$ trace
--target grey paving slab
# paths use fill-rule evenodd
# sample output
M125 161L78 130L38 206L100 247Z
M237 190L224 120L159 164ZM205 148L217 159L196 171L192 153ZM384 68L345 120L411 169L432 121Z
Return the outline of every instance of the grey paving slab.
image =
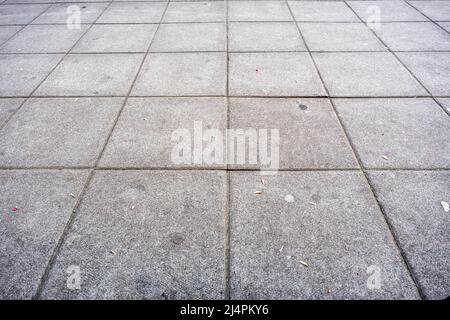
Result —
M270 138L272 129L279 130L279 169L292 169L357 168L357 163L350 146L328 99L288 99L268 98L264 99L242 98L231 98L229 102L230 114L230 128L234 129L253 130L267 129ZM269 165L262 164L259 159L257 165L252 165L247 158L245 164L238 164L235 158L230 168L272 168ZM246 148L246 156L249 157L249 152L254 150L247 141ZM274 153L272 148L270 152L273 157ZM301 109L299 105L306 106ZM273 146L269 144L269 149ZM237 146L235 151L237 155Z
M405 21L430 21L426 17L406 3L405 1L399 1L395 0L393 1L347 1L348 5L354 10L363 21L374 23L380 22Z
M129 90L143 58L144 54L69 54L62 62L50 75L43 83L35 93L39 96L78 96L76 95L87 96L105 95L112 96L121 96L126 95Z
M93 53L104 52L104 53L111 52L146 52L154 36L157 26L156 24L96 24L89 30L77 44L71 52L89 52Z
M448 75L450 74L450 52L422 52L416 53L410 52L412 53L399 53L397 54L401 60L424 85L433 95L450 95L450 79Z
M51 7L36 19L33 22L33 24L65 24L69 21L77 21L71 19L72 15L78 11L74 9L79 9L80 23L93 23L100 15L109 3L104 2L92 3L84 3L68 3L70 4L58 3L52 4Z
M25 99L15 98L0 98L0 126L2 126L5 121L18 109L24 100Z
M167 2L113 2L101 16L98 20L98 23L159 23L167 5Z
M450 21L450 1L407 1L412 5L431 19L436 21Z
M51 5L47 4L32 4L28 5L2 5L0 13L0 25L17 24L27 24L38 16L47 9Z
M160 25L159 29L150 49L150 51L163 51L167 52L188 51L226 51L226 25L223 23L177 23L175 24L164 24Z
M132 91L132 95L143 96L161 95L172 96L178 96L189 95L193 96L212 95L225 95L226 73L226 53L153 53L148 55L134 86Z
M229 69L229 81L230 95L235 95L239 96L243 95L270 96L316 96L325 95L325 91L315 69L312 61L307 53L233 53L229 55L230 60Z
M196 171L98 171L95 175L76 218L53 268L50 273L49 280L43 291L43 298L72 299L224 299L224 266L226 179L226 172ZM66 286L66 268L71 265L79 266L82 276L81 290L69 290Z
M361 52L357 53L314 53L313 55L326 86L332 96L406 96L427 95L427 93L423 88L397 60L391 53L375 52Z
M360 20L346 4L342 1L337 2L327 1L287 1L293 13L295 20L299 22L305 21L326 22L359 22Z
M385 46L383 45L366 25L362 23L299 23L299 27L306 42L311 51L382 51L386 50Z
M400 23L384 23L374 30L382 40L391 50L398 51L423 51L428 50L433 51L446 50L450 50L450 34L440 28L431 22L418 22Z
M388 218L393 226L394 231L399 242L405 253L407 259L426 298L431 299L446 299L450 294L450 243L447 232L450 228L449 213L444 210L441 201L449 203L450 187L450 171L412 171L390 172L370 171L369 175Z
M13 167L84 166L93 166L113 125L115 119L123 102L123 98L50 98L42 99L38 98L28 100L21 109L8 123L0 133L1 146L0 151L0 166Z
M23 27L21 26L0 26L0 46L11 37L18 31Z
M47 54L25 55L16 54L12 55L0 55L0 96L25 96L30 94L47 75L63 56L60 54Z
M194 153L193 149L184 150L191 154L185 162L179 162L177 158L171 157L177 145L182 143L177 136L173 137L175 130L188 130L191 143L195 140L194 131L195 122L199 122L202 129L205 133L207 129L219 130L224 136L227 120L227 106L224 98L130 98L120 118L108 144L99 165L103 167L142 167L163 168L185 167L226 168L226 163L224 157L217 163L207 163L206 159L198 163L194 162ZM206 140L202 149L207 147Z
M247 23L245 22L240 22L236 23L229 23L229 36L229 51L305 51L306 49L295 24L288 22L260 22L262 23L254 22Z
M450 98L438 98L437 101L448 111L446 112L450 112Z
M231 172L230 193L231 205L231 259L231 299L403 299L418 298L416 289L403 263L387 226L362 174L358 172L318 172L281 172L274 176L265 177L265 186L260 183L261 176L256 172ZM379 288L368 285L375 269L380 275ZM261 190L262 194L255 194L254 190Z
M228 4L228 17L229 21L292 21L293 19L288 7L285 2L271 1L229 1Z
M0 264L2 271L0 275L0 298L5 299L29 299L35 294L48 262L55 247L71 214L77 199L70 196L71 193L78 197L87 177L87 172L83 170L72 171L20 170L0 171L0 201L1 205L0 244Z
M438 24L442 27L448 32L450 32L450 22L439 22Z
M370 168L450 168L450 146L448 142L450 135L450 122L446 113L431 99L336 99L335 104L350 137L365 167Z
M224 1L206 1L202 2L170 2L164 17L163 22L224 22L226 19L226 7Z
M67 53L80 38L86 30L88 26L83 24L79 29L70 29L63 25L29 25L22 30L0 48L0 52L7 53Z

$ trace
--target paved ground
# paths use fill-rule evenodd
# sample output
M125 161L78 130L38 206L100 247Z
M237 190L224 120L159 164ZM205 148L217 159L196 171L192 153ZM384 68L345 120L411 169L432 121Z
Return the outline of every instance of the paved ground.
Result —
M70 3L41 0L0 0L0 297L4 299L27 298L141 298L162 299L199 298L374 299L436 299L450 296L450 170L450 1L140 1L126 1ZM267 129L279 129L279 172L262 176L257 164L198 161L184 164L173 160L173 133L184 128L195 134L194 121L200 121L203 129L251 128L260 133Z

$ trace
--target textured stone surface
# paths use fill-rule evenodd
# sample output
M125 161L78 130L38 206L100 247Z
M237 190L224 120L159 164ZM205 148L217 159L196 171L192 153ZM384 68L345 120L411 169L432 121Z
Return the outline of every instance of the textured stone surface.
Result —
M1 217L0 232L0 266L2 271L0 275L0 299L29 299L35 294L48 262L55 247L60 238L77 200L71 197L71 193L77 197L80 193L87 176L87 172L83 170L72 171L68 170L58 171L36 170L0 170L0 213Z
M393 0L387 1L347 1L348 5L355 11L362 20L371 23L375 23L377 18L378 19L383 22L402 21L429 21L426 17L403 1Z
M352 11L344 2L320 1L288 1L290 7L292 11L296 21L327 22L358 22L359 20L357 16Z
M216 2L214 1L206 1L202 2L170 2L166 13L164 17L163 22L224 22L226 19L226 13L225 2L221 1Z
M16 5L13 4L9 5L2 5L0 13L0 25L28 24L46 10L50 5L48 4L38 4Z
M161 172L157 171L99 171L95 175L84 199L83 203L53 268L43 294L43 298L76 299L112 298L131 299L220 299L224 297L224 264L225 224L226 176L224 172L192 171ZM66 268L71 265L78 265L82 275L81 290L70 290L66 288Z
M423 1L410 1L408 2L421 12L433 20L437 20L448 21L450 14L450 3L447 1L427 1L421 0Z
M132 90L132 95L141 96L160 96L164 95L173 96L185 95L190 96L215 95L225 95L226 71L226 55L223 53L152 53L147 56L141 71Z
M88 3L84 2L82 3L56 3L51 5L51 7L42 14L36 19L31 23L36 24L66 24L70 16L67 11L76 13L75 9L72 11L69 7L75 8L79 9L80 15L80 23L84 24L93 23L100 15L107 6L109 4L104 2L92 3Z
M190 162L177 164L172 158L172 151L178 140L172 141L172 133L178 129L186 129L190 132L192 151L194 140L194 121L200 121L204 131L209 128L221 130L223 136L226 125L227 111L225 98L130 98L122 114L101 161L99 166L110 167L197 167L226 168L226 162L210 164L203 161L198 164L193 162L193 152L191 153Z
M317 96L325 95L325 91L315 69L312 61L307 53L230 53L229 77L230 95L237 96Z
M442 200L450 204L450 171L437 171L433 172L427 171L376 172L372 171L369 175L375 186L375 189L396 234L421 288L427 299L443 299L450 296L450 241L447 233L450 228L449 212L445 211L441 204Z
M113 2L100 17L98 20L99 23L157 23L160 21L167 4L164 2Z
M428 95L424 89L395 58L391 53L363 52L359 53L315 53L313 55L324 81L332 96L405 96Z
M265 185L261 185L259 173L252 172L232 172L230 189L231 195L231 299L400 299L418 298L414 285L396 247L382 215L361 173L360 172L283 172L271 177L265 177ZM367 286L368 279L373 272L371 266L380 272L381 280L379 290ZM262 194L255 194L254 190L262 190Z
M60 65L56 68L37 90L36 95L44 96L48 95L65 96L65 95L74 96L79 95L84 96L109 95L113 96L126 95L137 72L144 55L140 54L87 54L83 55L75 54L71 54L64 58Z
M363 162L364 166L371 168L450 168L450 145L448 141L450 134L450 121L444 111L431 99L336 99L335 104L352 141Z
M0 126L2 126L7 119L18 109L24 100L25 99L7 98L3 98L5 99L0 99Z
M240 99L230 99L230 127L234 129L241 129L245 130L252 129L275 129L279 130L279 153L280 169L312 169L335 168L356 168L357 164L349 144L328 99L255 99L244 98ZM244 165L235 164L231 168L266 168L259 160L257 165L251 165L247 159ZM247 158L249 150L254 151L247 142Z
M14 34L22 28L21 26L0 26L0 46L6 41L11 38Z
M292 21L292 16L285 2L271 1L228 1L228 9L229 21Z
M29 166L33 167L60 166L92 166L97 158L122 104L124 98L50 98L46 99L36 98L27 101L21 109L7 125L0 132L0 166Z

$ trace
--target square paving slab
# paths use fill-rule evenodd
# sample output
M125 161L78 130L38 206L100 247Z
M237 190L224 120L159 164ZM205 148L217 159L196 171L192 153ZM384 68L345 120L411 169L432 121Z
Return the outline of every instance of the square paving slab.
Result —
M65 53L69 51L81 37L86 32L87 26L83 25L78 29L70 29L63 25L29 25L22 30L0 48L0 52L5 53Z
M47 9L51 4L34 4L20 5L16 5L10 4L12 5L2 5L0 13L0 25L6 25L13 24L11 25L22 24L27 24L37 17Z
M397 54L401 60L434 96L446 96L450 95L450 52L402 52Z
M163 22L224 22L226 19L226 7L224 1L213 1L191 2L174 2L170 2L165 15L164 16Z
M123 102L123 98L36 98L28 100L22 108L0 132L0 166L42 167L51 166L93 166L111 129L115 119Z
M0 98L0 128L4 123L20 106L23 103L24 99L8 98Z
M194 126L197 121L204 132L209 129L220 130L222 135L225 135L227 112L226 102L224 98L130 98L119 120L99 166L108 167L151 167L155 168L168 167L186 167L227 168L223 156L221 162L209 164L203 161L199 163L194 162ZM176 146L186 142L190 146L184 150L191 155L182 162L176 159L185 159L181 157L172 157L172 153L176 151ZM173 136L177 130L188 130L189 135L186 137L186 141L180 141L178 135ZM208 145L204 142L204 149ZM204 136L200 134L200 139Z
M405 1L390 0L388 1L347 1L348 5L355 11L362 20L374 24L379 21L383 22L402 21L430 21L425 16L412 7Z
M141 96L185 96L220 95L225 95L226 73L226 53L153 53L148 55L146 59L132 91L132 95Z
M251 23L242 22L238 23L229 23L229 51L306 51L303 41L297 28L293 22L261 22Z
M292 11L296 21L301 22L305 21L312 22L356 22L361 21L354 13L343 1L336 2L330 1L287 1Z
M61 59L64 55L56 54L43 54L33 55L16 54L12 55L0 55L0 96L28 96L50 72Z
M98 20L99 23L158 23L161 19L167 4L166 2L113 2L100 17Z
M289 9L284 1L228 1L228 17L229 21L292 21L293 19L290 13Z
M319 70L329 91L332 96L405 96L428 95L425 90L401 64L391 53L373 52L363 52L359 53L317 53L313 54Z
M74 96L78 95L85 96L91 96L102 95L115 96L126 95L129 90L137 72L144 55L142 54L71 54L64 58L60 65L55 69L37 91L35 95L42 96Z
M241 98L242 99L232 98L230 102L230 128L235 129L251 130L267 129L269 137L271 136L270 130L275 129L279 131L279 169L292 169L357 168L357 163L349 144L328 99L281 99L271 98L263 99ZM236 157L233 162L232 168L265 168L270 166L262 164L260 160L256 165L251 165L248 159L250 151L255 152L254 147L247 142L246 147L246 159L245 164L238 164ZM275 150L268 149L272 155ZM245 135L240 137L248 137Z
M224 266L226 178L226 172L160 171L98 171L95 175L54 266L43 292L43 298L62 299L224 299ZM69 290L66 286L67 268L72 265L79 266L82 277L81 290Z
M299 23L299 27L306 42L306 43L311 51L386 51L385 47L365 24L361 23Z
M450 16L450 1L421 1L409 1L409 3L421 12L431 19L437 21L448 21Z
M229 77L230 95L235 96L317 96L325 95L325 91L312 61L307 53L230 53Z
M265 185L261 184L258 172L235 172L231 174L230 189L231 209L231 261L231 299L400 299L419 298L416 289L389 231L388 227L362 174L358 172L283 172L271 177L265 177ZM379 282L369 282L375 273L380 275ZM262 194L255 194L255 190L260 190Z
M49 260L61 236L76 203L77 199L70 196L71 193L77 198L82 189L88 173L84 170L71 171L67 170L57 171L35 170L0 170L0 213L2 222L0 226L0 264L2 272L0 274L0 299L30 299L35 294Z
M22 29L22 26L0 26L0 46L9 39L17 32Z
M158 32L152 44L150 51L158 52L159 51L173 52L182 51L226 51L226 25L223 23L178 23L176 24L164 24L160 25Z
M36 19L31 23L36 24L65 24L69 21L77 21L75 20L70 20L71 14L75 13L80 12L79 18L80 23L84 24L93 23L100 15L104 10L107 6L109 4L105 2L91 3L70 3L66 4L62 3L56 3L51 5L51 7L42 14Z
M93 26L83 37L74 48L72 52L98 53L101 52L105 53L108 52L114 53L121 52L140 52L145 53L153 38L157 28L157 24L98 24Z
M401 171L391 172L370 171L369 176L374 185L380 201L390 222L416 278L426 298L431 299L444 299L448 297L450 292L450 241L448 235L450 228L449 212L445 210L441 202L450 203L450 171Z
M364 166L370 168L450 168L450 145L447 140L450 135L450 122L446 113L431 99L336 99L335 104L350 137L360 156Z

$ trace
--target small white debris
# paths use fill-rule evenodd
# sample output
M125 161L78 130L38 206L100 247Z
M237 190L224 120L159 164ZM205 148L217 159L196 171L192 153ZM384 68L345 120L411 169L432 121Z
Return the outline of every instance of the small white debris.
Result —
M76 198L76 196L72 193L70 193L70 195L72 198Z
M143 118L144 121L148 121L148 118Z
M133 206L135 205L131 206L131 210L134 210L135 206Z
M283 250L284 246L283 244L279 251L280 252L284 251Z
M309 266L306 262L300 260L299 262L306 267L310 267Z
M316 203L311 201L308 203L311 205L316 205Z
M255 193L253 194L258 194L256 195L262 194L262 191L258 190L253 192Z
M110 250L110 253L114 255L116 255L116 252L114 250Z
M265 181L262 177L260 180L263 185L265 185Z
M450 211L450 207L448 202L442 201L441 200L441 204L445 212L449 212Z
M286 195L284 199L285 201L290 203L293 202L294 202L294 198L291 194L287 194L289 195Z
M287 257L286 255L287 259L291 259L291 256L289 254Z
M389 158L385 155L384 155L381 157L385 160L389 160Z

